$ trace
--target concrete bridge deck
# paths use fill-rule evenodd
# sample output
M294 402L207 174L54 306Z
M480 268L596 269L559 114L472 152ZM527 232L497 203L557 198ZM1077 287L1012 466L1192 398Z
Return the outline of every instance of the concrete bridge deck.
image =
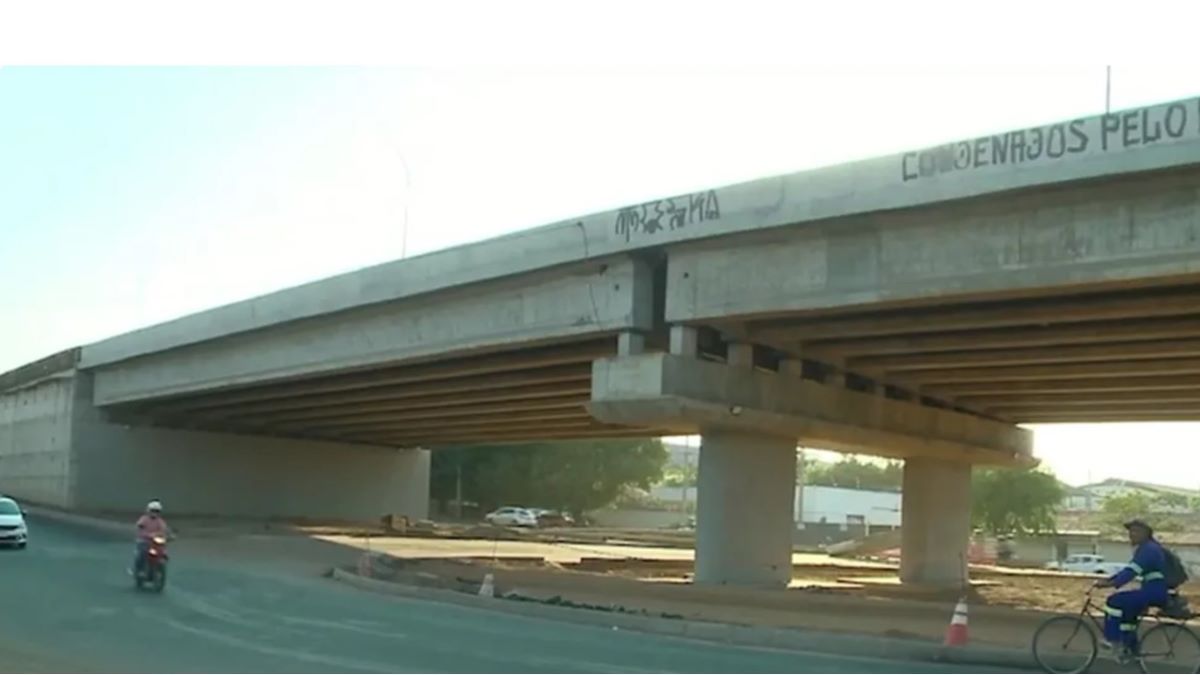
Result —
M384 265L205 312L83 347L78 367L95 374L94 404L156 423L319 437L429 443L526 433L622 433L588 419L583 379L565 381L570 364L554 360L554 350L578 350L577 366L615 351L616 335L633 334L653 348L667 350L671 325L697 328L700 354L722 361L730 341L755 344L759 368L799 359L803 377L1001 421L1026 422L1195 418L1200 408L1196 360L1200 355L1200 191L1200 98L1062 122L888 157L670 197ZM470 386L460 370L488 383L468 398L453 386ZM384 417L409 432L378 435L376 419ZM470 371L490 358L514 367ZM472 428L456 413L478 416Z

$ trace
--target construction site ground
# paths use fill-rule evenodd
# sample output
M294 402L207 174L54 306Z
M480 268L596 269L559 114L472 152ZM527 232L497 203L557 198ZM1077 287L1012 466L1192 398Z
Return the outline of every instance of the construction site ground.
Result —
M383 580L476 593L486 574L492 573L497 594L568 604L587 605L673 617L738 624L815 629L906 638L941 639L961 590L939 591L916 589L899 584L895 561L834 557L818 553L795 553L793 579L788 590L755 590L691 585L692 549L678 547L566 541L532 541L468 538L319 534L316 539L360 551L352 569ZM971 566L972 587L965 594L969 601L971 642L1027 649L1037 625L1053 613L1078 611L1093 578L1031 569L975 565Z

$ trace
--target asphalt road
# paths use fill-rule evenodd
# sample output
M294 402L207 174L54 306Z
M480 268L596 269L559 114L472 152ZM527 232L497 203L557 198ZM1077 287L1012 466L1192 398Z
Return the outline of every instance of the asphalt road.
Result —
M462 607L384 597L352 589L330 580L283 573L223 558L218 552L185 554L189 547L176 547L166 592L162 596L135 591L125 572L133 550L131 542L93 531L34 520L28 550L0 550L0 671L156 672L862 672L969 672L958 666L730 647L622 631L557 623Z

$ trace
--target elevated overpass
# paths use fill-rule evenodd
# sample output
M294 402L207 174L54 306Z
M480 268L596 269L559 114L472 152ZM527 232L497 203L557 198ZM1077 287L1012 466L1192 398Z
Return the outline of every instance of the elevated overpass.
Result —
M45 452L22 452L21 478L0 472L0 489L31 491L79 508L114 508L142 483L156 484L187 510L304 510L315 500L347 515L422 510L418 474L429 455L415 448L461 443L679 433L702 433L697 580L718 583L771 583L783 579L797 439L814 446L906 458L904 577L913 582L956 583L968 526L970 464L1027 464L1031 442L1022 422L1194 419L1200 414L1200 99L1021 130L888 157L665 198L368 269L178 319L71 351L52 363L0 377L0 448L31 443Z

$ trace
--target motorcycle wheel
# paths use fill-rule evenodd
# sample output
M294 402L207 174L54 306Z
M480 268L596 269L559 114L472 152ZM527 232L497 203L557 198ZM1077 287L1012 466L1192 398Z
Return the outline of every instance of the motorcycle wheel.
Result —
M153 591L160 593L164 590L166 579L166 567L162 565L156 566L153 582Z

